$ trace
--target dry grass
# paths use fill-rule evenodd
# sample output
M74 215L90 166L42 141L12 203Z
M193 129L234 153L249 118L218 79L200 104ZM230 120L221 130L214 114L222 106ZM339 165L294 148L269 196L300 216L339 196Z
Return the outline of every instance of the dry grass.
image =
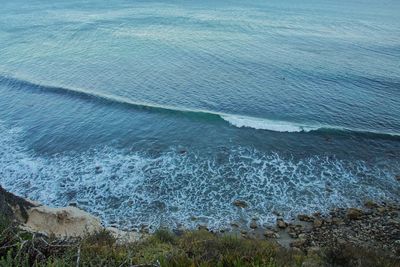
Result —
M265 266L269 267L284 266L399 266L396 262L379 255L379 253L348 247L340 249L326 248L319 253L311 253L307 255L301 252L283 249L265 240L256 240L244 239L231 236L224 236L216 235L206 231L189 231L178 236L166 230L161 229L147 239L128 245L117 245L112 235L106 231L102 231L79 240L62 240L35 235L20 230L3 216L0 220L0 266L145 266Z

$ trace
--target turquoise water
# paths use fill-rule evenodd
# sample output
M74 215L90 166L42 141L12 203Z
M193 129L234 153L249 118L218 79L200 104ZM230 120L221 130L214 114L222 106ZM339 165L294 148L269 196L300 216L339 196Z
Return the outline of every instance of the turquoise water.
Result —
M334 206L356 206L368 199L379 201L400 201L400 184L395 178L400 171L400 2L396 1L255 1L102 1L13 1L3 0L0 11L0 183L11 191L50 205L60 206L72 203L101 217L106 224L115 224L125 228L136 228L145 223L154 228L161 225L195 227L199 224L207 224L212 228L227 227L231 221L246 221L256 216L264 223L274 223L276 211L289 219L300 212L327 211ZM236 198L249 202L249 208L240 210L231 204Z

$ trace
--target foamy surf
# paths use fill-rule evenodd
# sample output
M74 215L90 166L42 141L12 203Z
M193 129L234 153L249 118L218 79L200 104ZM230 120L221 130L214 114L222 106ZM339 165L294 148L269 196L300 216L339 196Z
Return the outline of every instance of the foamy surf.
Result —
M319 126L305 125L287 121L280 121L260 118L254 117L234 115L221 115L221 118L228 122L232 125L240 128L244 127L256 129L261 130L267 130L279 132L307 132L319 129L323 127Z
M123 228L140 228L141 223L148 225L153 229L163 226L196 228L198 224L206 224L212 229L227 228L232 221L249 220L255 216L259 218L261 223L271 224L275 222L274 210L283 213L285 218L290 219L300 213L310 213L316 211L327 211L331 208L349 205L357 206L360 200L366 199L383 200L398 200L400 187L394 176L399 170L398 164L383 166L369 162L341 160L333 157L313 156L295 159L276 153L263 152L247 147L231 147L205 154L195 150L181 154L177 148L172 147L156 155L151 155L144 152L127 151L110 147L101 147L78 153L64 153L48 157L36 154L27 148L20 142L24 129L9 129L0 123L0 183L8 190L49 205L64 206L73 201L80 207L100 217L108 225L115 224ZM243 199L249 204L248 208L239 212L232 202L236 199Z

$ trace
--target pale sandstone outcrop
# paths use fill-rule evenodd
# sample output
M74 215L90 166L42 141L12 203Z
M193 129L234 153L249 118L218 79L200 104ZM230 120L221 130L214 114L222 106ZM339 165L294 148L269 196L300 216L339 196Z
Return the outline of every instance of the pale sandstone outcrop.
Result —
M36 232L40 232L49 235L54 235L60 237L77 237L96 232L102 230L103 228L99 219L75 207L54 208L43 206L39 206L28 209L28 219L24 225L26 228Z
M0 186L0 215L8 218L19 223L21 228L28 231L43 234L48 236L53 235L60 238L83 237L88 234L92 234L101 231L105 230L111 233L118 243L126 243L133 242L140 239L141 235L136 232L123 231L112 227L106 228L102 225L100 220L96 217L76 207L71 206L59 208L53 208L42 205L40 203L25 199L8 192Z
M119 243L128 243L136 241L141 237L137 232L131 232L123 231L113 227L104 228L98 218L73 206L58 208L53 208L45 206L38 206L28 209L28 219L23 226L24 229L35 232L41 233L47 235L54 235L58 237L68 238L69 237L82 237L88 234L92 234L101 231L106 230L110 232Z

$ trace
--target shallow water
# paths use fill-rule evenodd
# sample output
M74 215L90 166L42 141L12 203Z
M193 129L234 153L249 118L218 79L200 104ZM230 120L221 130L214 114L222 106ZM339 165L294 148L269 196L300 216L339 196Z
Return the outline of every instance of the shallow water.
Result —
M100 216L107 224L116 224L124 228L137 227L141 224L196 227L201 222L215 228L224 227L234 220L246 221L255 216L265 223L274 223L274 210L289 218L300 212L326 211L332 207L360 205L366 198L378 201L400 201L400 184L394 177L400 174L400 24L397 18L400 8L399 1L301 1L226 1L198 3L194 1L88 1L3 1L0 16L0 181L7 189L47 204L59 206L74 202L80 207ZM249 208L240 210L231 204L236 198L249 202Z

